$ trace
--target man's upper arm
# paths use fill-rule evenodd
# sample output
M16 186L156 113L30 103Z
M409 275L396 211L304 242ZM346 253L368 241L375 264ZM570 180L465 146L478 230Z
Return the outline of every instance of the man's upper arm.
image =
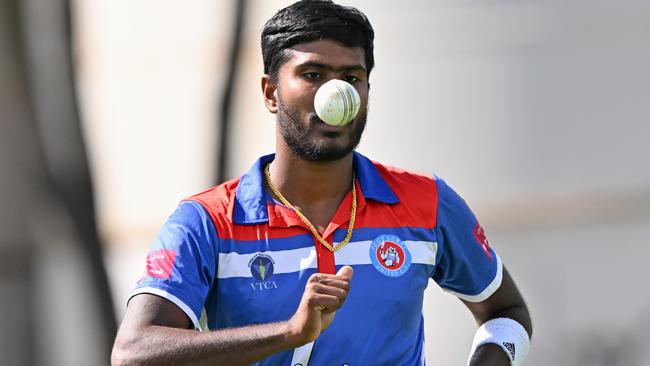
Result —
M480 325L490 319L505 317L515 320L521 324L526 330L531 337L532 333L532 326L530 316L524 300L508 271L504 267L503 272L503 278L500 287L491 296L484 300L479 302L470 302L461 299L471 312Z
M217 264L217 237L215 228L210 216L204 208L197 202L187 201L180 204L164 225L151 248L147 257L145 272L133 291L130 302L138 298L138 307L133 308L140 313L155 310L159 311L165 309L160 303L150 299L164 299L163 304L172 303L190 319L195 328L200 329L199 321L204 305L216 278ZM142 294L148 294L148 297L141 297ZM143 299L150 300L142 303Z
M531 335L530 319L524 300L511 277L501 262L500 258L489 244L486 235L477 219L465 201L441 179L436 178L438 192L437 233L440 250L433 278L443 289L459 297L470 310L480 324L490 319L498 317L507 317L519 321Z
M192 327L192 322L186 313L174 303L164 298L154 295L145 293L141 293L131 298L121 327L136 329L140 329L151 325L162 326L186 329Z

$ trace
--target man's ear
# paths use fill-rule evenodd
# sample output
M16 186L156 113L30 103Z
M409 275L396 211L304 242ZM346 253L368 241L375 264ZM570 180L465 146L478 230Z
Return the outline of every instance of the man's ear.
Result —
M272 113L277 113L277 87L275 83L269 74L262 75L261 84L264 100L267 110Z

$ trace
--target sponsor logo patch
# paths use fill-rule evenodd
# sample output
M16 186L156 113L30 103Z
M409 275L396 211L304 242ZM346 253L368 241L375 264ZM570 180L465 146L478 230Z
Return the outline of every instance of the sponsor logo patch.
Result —
M146 263L145 276L155 277L161 279L167 279L171 276L173 269L173 265L177 255L176 251L168 249L159 249L149 253L146 259Z
M490 252L489 242L485 234L484 230L478 222L477 223L473 231L474 233L475 239L476 239L478 243L483 249L485 253L488 258L492 259L492 256Z
M384 275L390 277L398 277L404 275L410 267L411 263L411 255L403 241L398 237L394 235L381 235L373 240L369 251L370 259L375 269Z

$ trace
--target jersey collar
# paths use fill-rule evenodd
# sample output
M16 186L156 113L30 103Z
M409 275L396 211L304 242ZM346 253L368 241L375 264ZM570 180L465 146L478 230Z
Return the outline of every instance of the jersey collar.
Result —
M255 163L240 179L233 202L232 215L232 221L236 224L255 224L264 223L269 221L267 202L272 200L269 194L264 187L263 167L274 159L275 153L260 157ZM400 201L381 175L372 161L356 151L353 154L354 169L364 198L388 204L394 204Z

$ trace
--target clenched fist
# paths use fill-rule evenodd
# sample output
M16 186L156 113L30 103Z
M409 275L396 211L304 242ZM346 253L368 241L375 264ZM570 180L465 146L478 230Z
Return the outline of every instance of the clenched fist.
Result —
M315 340L332 322L336 311L343 305L350 289L350 283L353 273L353 268L349 266L345 266L340 269L336 275L316 273L311 276L308 281L299 306L295 314L289 321L289 325L293 333L297 338L300 344L308 343Z

